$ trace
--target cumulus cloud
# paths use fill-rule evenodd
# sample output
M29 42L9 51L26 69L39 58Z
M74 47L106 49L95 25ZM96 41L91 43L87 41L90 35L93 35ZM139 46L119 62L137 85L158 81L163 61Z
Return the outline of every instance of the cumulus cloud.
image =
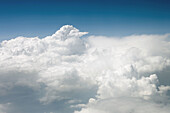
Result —
M20 101L35 100L36 104L39 108L43 106L61 106L56 109L49 107L38 112L42 112L83 113L143 113L141 112L152 113L159 112L168 113L170 107L169 94L170 86L166 86L162 83L159 82L161 75L170 65L170 43L168 39L170 36L169 34L161 35L134 35L121 38L98 36L90 36L86 38L79 38L88 32L82 32L70 25L66 25L62 27L54 34L41 39L37 37L30 38L20 37L6 41L1 42L0 49L0 88L3 90L0 90L0 104L11 103L11 110L9 107L8 113L12 113L12 111L23 112L34 112L39 113L36 111L27 111L20 108L19 105L21 106ZM23 96L27 96L19 101L15 99ZM32 101L30 101L23 106L29 106Z
M170 105L156 103L148 101L143 100L138 98L133 98L121 97L119 98L113 98L98 100L93 101L95 102L90 102L87 107L88 108L84 108L80 111L75 111L75 113L168 113L170 109L169 107Z

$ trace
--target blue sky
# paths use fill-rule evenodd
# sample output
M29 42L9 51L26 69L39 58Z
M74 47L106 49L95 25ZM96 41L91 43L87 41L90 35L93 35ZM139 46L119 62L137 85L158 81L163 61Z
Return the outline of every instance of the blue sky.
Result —
M66 24L70 24L73 25L82 31L86 31L89 32L89 35L94 35L117 36L123 36L135 34L160 34L169 33L170 29L170 1L166 0L0 0L0 40L10 39L19 36L24 36L28 37L37 36L42 37L53 34L57 30L62 26Z

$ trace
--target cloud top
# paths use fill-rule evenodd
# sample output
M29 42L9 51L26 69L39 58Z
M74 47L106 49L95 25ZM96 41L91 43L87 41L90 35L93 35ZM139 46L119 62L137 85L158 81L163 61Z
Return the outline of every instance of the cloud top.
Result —
M62 27L56 32L56 33L52 35L52 38L58 38L62 40L66 40L68 38L74 37L75 38L79 38L84 35L89 33L87 32L78 32L80 31L71 25L66 25Z

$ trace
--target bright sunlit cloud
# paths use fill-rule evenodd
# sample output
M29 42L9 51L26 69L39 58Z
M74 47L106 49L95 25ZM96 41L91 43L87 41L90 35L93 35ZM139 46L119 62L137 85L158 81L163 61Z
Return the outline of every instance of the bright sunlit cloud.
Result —
M100 36L90 36L86 38L80 38L88 32L82 32L70 25L65 25L52 35L41 39L37 37L28 38L26 37L18 37L14 39L2 41L0 45L0 113L3 112L11 113L14 111L19 113L23 112L25 113L29 112L36 113L50 112L57 113L144 113L169 113L170 109L169 93L170 85L165 85L161 82L159 80L165 72L170 66L170 44L169 40L170 34L158 35L135 35L119 38Z

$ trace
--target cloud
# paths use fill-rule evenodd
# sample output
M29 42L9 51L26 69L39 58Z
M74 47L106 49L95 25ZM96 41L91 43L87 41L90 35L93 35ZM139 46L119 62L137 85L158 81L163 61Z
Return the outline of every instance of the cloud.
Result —
M119 97L121 98L113 98L98 100L93 101L93 102L88 104L87 107L88 108L84 108L80 111L75 111L75 113L145 113L168 113L170 109L169 107L170 105L168 104L169 105L164 104L156 103L149 101L144 100L137 98Z
M20 37L6 41L1 42L0 49L0 90L0 104L11 103L8 113L12 113L14 111L19 113L25 112L40 113L44 112L81 113L139 113L144 109L146 113L159 112L168 113L170 105L169 100L169 90L170 84L166 85L162 82L159 81L164 73L170 67L170 43L168 40L170 34L160 35L135 35L119 38L100 36L90 36L86 38L79 38L88 32L82 32L70 25L66 25L61 28L54 34L41 39L37 37L30 38ZM29 106L32 111L28 110L26 106ZM28 101L22 105L22 101Z
M9 108L11 103L7 103L5 104L0 104L0 113L6 113L8 110L8 106Z

